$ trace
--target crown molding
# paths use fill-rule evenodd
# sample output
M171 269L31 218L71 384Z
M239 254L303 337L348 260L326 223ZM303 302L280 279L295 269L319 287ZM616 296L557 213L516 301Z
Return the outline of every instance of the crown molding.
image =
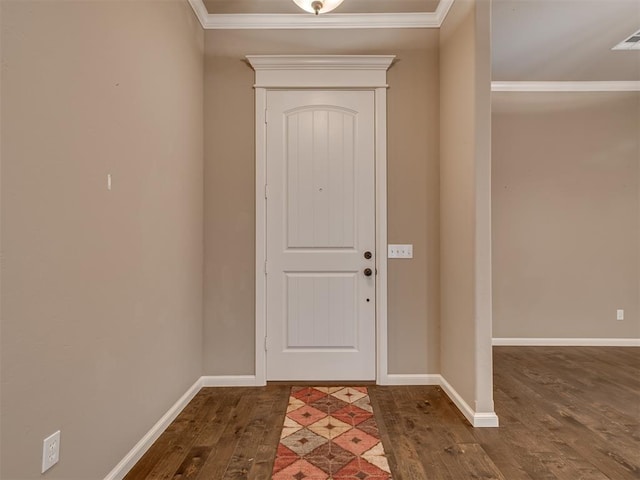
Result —
M308 14L209 14L202 0L188 0L191 6L204 29L354 29L377 28L439 28L449 12L454 0L441 0L435 12L399 13L370 13L348 14L331 13L317 16Z
M640 91L640 81L493 81L492 86L492 92L621 92Z
M204 6L203 0L188 0L188 1L200 23L203 28L207 28L205 26L208 15L209 15L205 5Z
M441 27L449 12L452 6L453 6L454 0L440 0L436 9L435 14L437 18L438 23L438 27Z

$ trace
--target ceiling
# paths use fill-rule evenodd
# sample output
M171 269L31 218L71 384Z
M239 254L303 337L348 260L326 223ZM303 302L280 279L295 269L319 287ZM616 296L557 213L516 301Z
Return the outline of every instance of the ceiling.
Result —
M342 14L347 13L390 13L423 12L434 12L440 0L346 0L333 12ZM255 13L286 14L296 13L308 15L295 5L292 0L203 0L209 13L214 14Z
M612 47L640 28L640 0L492 0L492 58L493 80L498 81L640 81L640 50L623 50L611 51ZM301 11L291 0L203 0L209 14L288 14L311 15ZM360 13L416 13L435 12L439 0L345 0L333 13L339 14Z
M492 0L492 38L493 80L501 81L640 81L640 50L614 51L610 49L640 28L640 0Z

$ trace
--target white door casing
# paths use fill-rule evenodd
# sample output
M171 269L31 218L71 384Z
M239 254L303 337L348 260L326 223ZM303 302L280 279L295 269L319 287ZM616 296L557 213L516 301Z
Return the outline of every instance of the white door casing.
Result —
M267 380L374 380L376 372L375 357L375 174L374 93L369 91L307 90L280 90L267 92L267 290Z
M247 56L248 60L256 72L255 96L256 100L256 341L255 345L256 359L255 385L265 385L267 380L266 334L267 328L267 277L266 273L267 247L267 120L266 115L268 94L275 90L361 90L373 95L374 110L375 154L375 250L383 254L376 256L374 269L378 269L375 284L375 297L364 297L375 301L376 349L376 379L379 384L388 383L387 362L387 317L386 254L387 245L386 228L386 72L394 58L393 56L324 56L268 55L264 56Z

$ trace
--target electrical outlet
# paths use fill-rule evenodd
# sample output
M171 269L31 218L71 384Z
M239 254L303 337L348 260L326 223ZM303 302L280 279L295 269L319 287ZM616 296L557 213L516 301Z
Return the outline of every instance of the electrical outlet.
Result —
M624 320L624 310L622 309L617 309L617 312L616 317L618 321Z
M46 438L43 442L42 472L43 473L49 469L59 461L60 441L60 431L58 431Z
M413 258L413 244L406 244L404 245L388 245L388 258Z

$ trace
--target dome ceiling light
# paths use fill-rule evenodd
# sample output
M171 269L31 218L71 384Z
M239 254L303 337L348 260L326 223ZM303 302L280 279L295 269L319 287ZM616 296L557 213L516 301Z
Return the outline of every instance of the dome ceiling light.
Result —
M310 13L315 13L315 15L322 13L326 13L331 11L338 7L344 0L293 0L300 8Z

